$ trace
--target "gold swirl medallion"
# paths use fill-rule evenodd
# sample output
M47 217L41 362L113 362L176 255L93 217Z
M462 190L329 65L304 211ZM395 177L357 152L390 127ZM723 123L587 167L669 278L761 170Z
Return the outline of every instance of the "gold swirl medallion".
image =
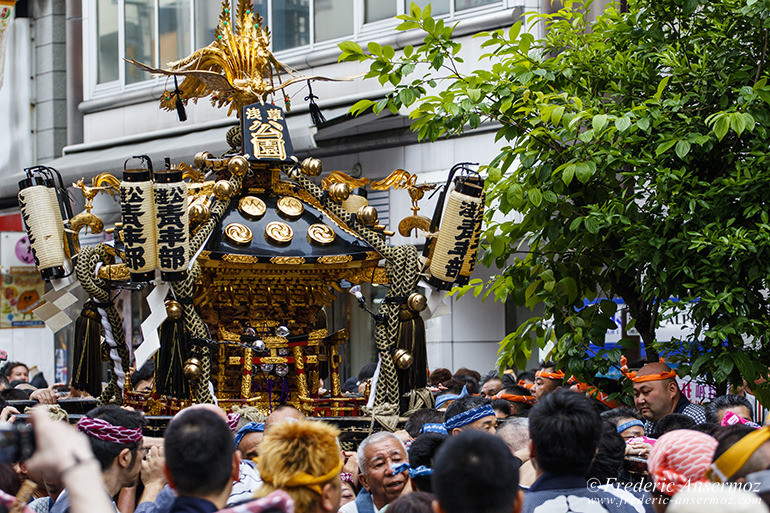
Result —
M279 244L288 244L292 239L293 235L293 231L291 227L285 223L278 221L269 222L265 229L265 237L272 241Z
M322 223L317 223L312 225L308 229L307 234L309 241L322 245L327 245L332 243L335 239L336 235L332 228Z
M280 213L290 218L296 218L302 215L304 211L304 206L301 201L293 197L287 196L278 199L277 206Z
M242 224L238 223L229 223L224 231L226 237L232 242L236 244L249 244L253 237L251 230Z
M250 219L257 219L263 216L266 211L266 205L261 199L253 196L245 196L239 200L238 208L242 215Z

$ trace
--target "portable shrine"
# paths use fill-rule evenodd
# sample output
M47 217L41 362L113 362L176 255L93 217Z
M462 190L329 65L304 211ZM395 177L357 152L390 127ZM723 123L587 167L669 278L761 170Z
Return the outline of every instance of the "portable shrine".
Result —
M160 107L182 113L187 100L211 96L214 104L236 112L241 123L228 132L229 151L216 157L202 148L190 164L166 162L156 170L149 156L128 156L120 179L108 173L76 183L86 198L85 211L73 216L64 186L48 168L31 168L20 185L19 200L37 264L44 278L54 285L43 308L47 320L63 314L57 308L62 297L81 286L89 297L77 322L73 386L99 396L101 403L129 404L155 415L171 414L192 403L217 402L226 409L249 404L267 413L280 404L291 404L311 416L333 417L398 414L407 397L420 397L429 405L430 395L413 393L427 384L424 316L427 302L418 284L439 291L467 282L476 259L484 203L483 180L466 163L452 168L432 219L418 215L418 202L433 185L417 184L415 176L400 169L378 183L336 171L322 175L322 162L311 157L299 162L294 156L283 110L267 100L293 82L323 78L294 76L282 83L277 78L288 70L268 52L269 35L246 1L241 0L235 22L223 11L213 44L163 70L136 63L146 71L175 77L175 90L163 94ZM330 333L324 310L345 289L357 294L363 308L367 303L354 286L366 283L387 285L387 293L374 316L380 375L368 409L366 396L346 396L340 388L341 347L351 342L345 329ZM366 199L367 189L404 189L412 198L412 214L400 221L399 232L425 236L425 249L421 255L414 246L388 244L388 231ZM144 340L138 348L129 347L124 337L123 318L113 302L117 290L148 288L151 314L143 323ZM100 192L119 193L122 219L114 228L114 243L80 247L77 234L85 227L98 234L104 225L91 211L91 199ZM149 395L132 392L126 382L130 369L148 358L156 358L155 388ZM102 388L100 354L109 354L110 381ZM319 380L325 380L328 391L319 391Z

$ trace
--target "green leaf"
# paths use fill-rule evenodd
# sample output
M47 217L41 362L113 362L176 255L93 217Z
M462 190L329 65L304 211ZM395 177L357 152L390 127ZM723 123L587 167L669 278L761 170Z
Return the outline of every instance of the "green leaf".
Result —
M587 183L596 171L596 164L591 161L578 163L575 170L575 175L581 183Z
M653 97L656 99L660 99L664 90L669 82L670 76L667 76L662 79L658 85L656 92L656 93Z
M662 143L658 145L655 151L656 156L659 156L667 151L677 143L677 141L675 140L670 140Z
M690 149L690 142L685 140L681 140L676 143L675 151L678 157L682 159L689 153Z
M553 111L551 115L551 120L554 125L559 125L565 110L564 106L557 106Z
M603 114L598 114L593 117L592 122L592 126L594 131L597 135L602 129L605 125L607 121L607 116Z
M597 219L592 216L588 216L584 221L584 225L586 229L589 233L594 234L598 233L599 229L599 223Z
M626 117L620 117L615 119L615 126L618 131L622 132L628 129L632 124L631 118Z
M528 286L525 292L525 300L529 300L533 295L538 287L542 282L542 280L535 280Z
M578 290L576 281L571 277L567 276L567 277L561 279L558 283L564 286L567 292L568 296L568 301L571 305L577 298L578 294Z
M479 89L468 89L466 92L468 96L472 101L477 102L481 97L481 90Z
M714 133L720 142L723 139L729 129L730 124L730 120L727 115L723 115L718 119L714 125L713 130Z
M565 185L569 185L574 177L577 165L573 163L567 165L562 172L562 180Z
M350 108L350 112L354 115L359 115L363 111L374 105L375 101L364 99L357 102Z
M539 207L541 205L542 201L542 193L537 189L530 189L529 192L529 197L530 201L535 207Z
M338 47L339 47L341 51L353 54L363 54L363 50L359 44L352 41L345 41L338 43Z
M373 41L368 43L367 48L371 54L375 55L376 56L382 56L382 46L376 42Z
M730 127L740 136L746 128L746 121L742 113L736 113L738 112L730 114Z

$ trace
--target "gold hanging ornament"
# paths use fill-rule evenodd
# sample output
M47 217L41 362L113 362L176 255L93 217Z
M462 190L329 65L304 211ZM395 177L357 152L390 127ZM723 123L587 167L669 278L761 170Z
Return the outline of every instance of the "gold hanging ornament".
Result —
M359 209L356 213L358 220L366 226L373 226L377 223L378 219L378 213L376 208L369 206L364 206Z
M228 170L233 174L237 176L241 176L246 174L249 169L249 165L248 160L244 157L240 155L236 155L228 161Z
M220 180L215 183L214 188L214 193L217 198L221 200L225 200L230 198L234 192L232 184L226 180Z
M174 300L167 300L165 303L166 310L169 318L173 320L177 320L181 318L183 314L183 309L182 305L178 302Z
M343 183L335 183L330 186L328 190L330 199L335 202L339 203L343 202L348 199L351 193L350 185Z
M405 370L409 368L413 365L414 361L413 357L407 350L403 349L397 349L394 354L394 361L396 366L400 369Z
M189 209L188 213L190 222L196 224L205 222L209 217L210 213L209 209L205 205L199 204L193 204Z
M320 160L316 158L308 157L301 162L301 167L304 173L309 176L319 176L322 172L322 164Z
M427 300L425 296L419 293L415 292L410 294L407 300L407 306L411 311L416 312L420 312L424 310L427 306Z
M202 374L203 369L202 367L203 365L200 359L193 357L187 359L184 364L183 371L186 377L190 380L195 380L199 378Z

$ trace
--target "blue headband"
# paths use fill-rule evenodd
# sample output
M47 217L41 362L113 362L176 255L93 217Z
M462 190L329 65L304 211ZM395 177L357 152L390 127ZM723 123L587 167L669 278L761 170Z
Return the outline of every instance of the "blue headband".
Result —
M421 477L427 477L433 475L433 469L424 465L422 465L414 469L409 469L409 474L410 478Z
M460 395L455 394L445 394L440 396L436 398L435 403L435 408L437 409L441 407L445 403L451 400L455 400L469 395L467 388L467 385L464 385Z
M242 439L245 435L249 433L260 432L264 432L265 424L261 423L250 422L245 425L236 433L235 440L235 448L237 449Z
M419 477L425 477L429 476L433 474L433 469L424 465L418 467L413 469L408 462L404 462L399 464L394 464L390 467L395 474L401 473L408 470L410 478Z
M496 416L495 412L491 405L485 404L471 409L447 419L444 424L448 432L450 432L456 428L461 428L470 424L482 418L489 416Z
M403 462L399 464L393 464L392 463L391 468L394 474L402 473L402 472L406 471L411 470L411 466L410 466L409 462Z
M441 423L427 423L422 426L420 430L420 434L427 433L433 433L448 434L445 426Z
M619 434L627 429L631 427L636 426L644 427L644 425L642 421L634 419L623 424L617 426L617 433Z

